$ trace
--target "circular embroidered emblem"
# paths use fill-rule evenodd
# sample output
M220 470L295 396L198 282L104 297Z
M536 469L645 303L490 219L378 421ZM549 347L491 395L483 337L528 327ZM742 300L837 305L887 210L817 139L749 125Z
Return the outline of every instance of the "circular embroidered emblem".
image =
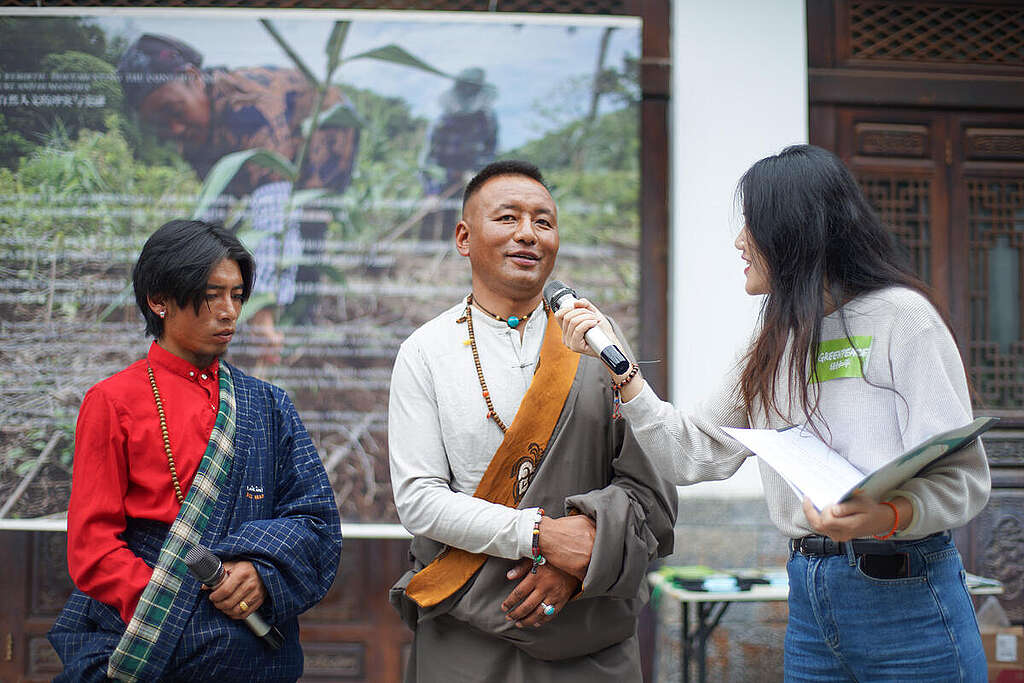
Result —
M509 476L514 479L513 492L513 500L517 504L521 501L529 487L543 455L543 448L539 443L531 442L527 449L529 454L520 458L513 464Z

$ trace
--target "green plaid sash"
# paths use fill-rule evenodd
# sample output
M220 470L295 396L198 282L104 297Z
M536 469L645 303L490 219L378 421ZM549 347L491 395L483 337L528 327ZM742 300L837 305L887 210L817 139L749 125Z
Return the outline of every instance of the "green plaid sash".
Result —
M127 628L109 661L107 676L124 681L138 681L163 632L164 623L188 569L183 559L190 547L200 542L221 488L229 473L234 452L233 445L235 430L235 404L234 387L228 365L221 362L219 369L220 400L218 414L206 451L183 504L162 545L156 566Z

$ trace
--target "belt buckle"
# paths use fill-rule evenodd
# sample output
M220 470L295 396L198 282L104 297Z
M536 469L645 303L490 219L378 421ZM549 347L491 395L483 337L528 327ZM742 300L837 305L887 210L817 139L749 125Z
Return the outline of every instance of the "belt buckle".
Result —
M808 554L817 555L824 555L826 550L825 543L825 538L821 536L813 536L806 538L804 544Z
M800 545L801 551L806 555L814 555L821 556L833 554L834 550L835 542L827 537L814 535L815 536L805 536L801 541Z
M810 535L795 539L795 549L803 555L821 555L825 554L825 538L820 536Z

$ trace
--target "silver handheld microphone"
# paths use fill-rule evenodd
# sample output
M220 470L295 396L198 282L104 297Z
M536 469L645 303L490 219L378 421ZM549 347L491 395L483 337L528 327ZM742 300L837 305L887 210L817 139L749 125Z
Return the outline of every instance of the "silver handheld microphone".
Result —
M221 560L207 548L199 545L195 545L187 551L184 561L195 578L202 583L212 588L216 587L224 578L224 572ZM284 642L283 636L277 628L268 624L257 614L253 612L246 616L244 620L249 629L262 640L271 650L278 650Z
M588 345L597 352L608 367L615 373L619 375L623 374L629 370L631 364L621 351L598 326L594 326L585 332L584 337ZM552 311L558 311L562 306L579 299L577 293L560 281L552 280L543 288L543 297Z

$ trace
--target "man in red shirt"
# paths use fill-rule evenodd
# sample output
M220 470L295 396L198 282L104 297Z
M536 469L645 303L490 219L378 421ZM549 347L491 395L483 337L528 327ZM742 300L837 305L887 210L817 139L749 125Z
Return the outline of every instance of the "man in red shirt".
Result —
M68 523L68 566L76 589L49 635L66 668L58 680L288 680L295 680L303 671L296 616L320 600L333 582L341 550L340 522L332 490L317 453L288 396L278 388L248 376L220 360L232 338L241 307L252 290L254 260L237 239L221 228L199 221L172 221L150 236L133 271L136 299L146 321L146 332L156 338L145 358L89 389L79 412ZM182 562L185 553L194 545L207 546L224 561L225 577L205 598ZM241 621L255 612L277 627L286 639L281 650L269 650Z

